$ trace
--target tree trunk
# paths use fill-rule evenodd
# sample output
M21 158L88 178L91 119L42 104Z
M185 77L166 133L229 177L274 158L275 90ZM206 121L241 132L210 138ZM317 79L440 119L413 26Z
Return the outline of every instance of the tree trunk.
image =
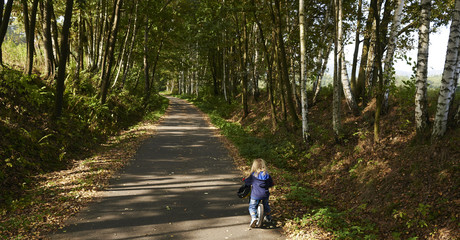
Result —
M416 84L415 107L415 119L417 136L421 137L426 134L429 121L427 109L427 75L428 65L429 43L430 20L431 10L431 0L421 0L421 24L419 28L419 35L418 52L417 61Z
M359 49L360 43L361 22L362 14L362 0L359 0L358 3L357 23L357 24L355 40L355 47L353 56L352 69L351 76L351 80L350 82L352 91L356 97L356 84L357 86L356 80L356 76L357 62Z
M24 71L25 74L30 75L32 74L33 66L34 52L35 34L36 18L39 0L33 0L32 5L32 7L30 16L29 17L28 10L28 5L26 0L24 0L23 3L23 7L24 23L26 36L27 48L27 60L26 65Z
M77 66L76 70L77 80L79 77L80 70L84 68L84 55L83 42L84 28L83 30L84 25L83 21L82 12L84 7L81 5L84 3L80 2L79 4L78 23L78 34L77 59Z
M66 62L68 57L69 51L69 37L70 33L71 21L73 6L73 0L66 0L66 6L62 31L61 47L60 52L61 53L60 58L56 83L56 90L55 113L55 118L60 118L62 114L63 102L63 96L65 88L64 84L66 72Z
M404 0L397 0L397 7L395 11L390 34L389 41L387 48L386 56L384 62L384 83L385 91L383 103L383 109L384 113L388 112L389 104L389 86L392 80L393 76L393 62L394 54L396 49L397 35L399 31L402 15L402 11L404 4Z
M10 17L14 0L9 0L7 3L5 9L4 6L4 1L0 1L2 2L0 5L1 5L0 26L0 64L3 65L2 50L2 45L4 41L8 27Z
M226 49L224 46L222 49L222 89L224 96L225 101L229 103L229 98L227 94L227 83L226 66ZM225 32L222 32L222 41L224 41L225 37Z
M344 54L341 54L341 80L342 86L346 101L348 106L355 116L359 116L359 109L355 99L352 92L349 80L345 61L345 57Z
M307 76L306 56L305 35L305 11L304 0L299 0L299 19L300 41L300 74L301 96L301 103L302 125L302 137L305 143L308 143L309 138L308 119L308 109L307 86L307 79L306 74ZM320 61L320 59L317 60Z
M364 35L363 46L361 54L361 58L358 75L355 91L355 95L356 99L364 98L367 77L369 72L367 72L368 67L368 63L369 51L371 48L371 43L373 23L373 12L370 6L368 13L369 12L367 21L366 22L365 30Z
M133 29L133 33L129 49L128 57L127 58L126 63L124 66L123 72L122 87L122 89L125 84L125 83L127 76L128 71L126 70L130 69L132 52L133 52L134 46L136 39L138 27L138 0L135 0L134 5L135 3L135 16Z
M160 42L160 44L157 50L157 52L154 61L152 71L152 75L150 81L150 91L151 93L152 89L155 91L157 90L154 87L154 82L156 70L159 58L163 45L163 39L161 39Z
M321 90L322 80L327 67L327 65L330 53L332 50L333 39L332 38L325 49L323 49L324 53L322 54L322 58L321 62L318 66L317 73L317 78L315 82L315 84L313 88L314 92L314 96L312 102L313 105L316 104L319 94Z
M120 75L121 69L122 69L124 65L126 65L125 59L126 49L127 51L128 39L129 39L132 27L131 26L131 18L128 25L128 28L126 34L125 39L122 46L122 52L120 57L120 61L119 61L117 73L114 81L112 85L112 87L115 87L118 81Z
M241 85L242 83L242 96L243 114L243 118L245 118L249 115L248 100L248 74L247 63L248 41L247 36L246 17L246 13L243 12L243 18L242 29L243 33L239 32L239 27L237 23L237 25L239 50L240 56L240 65L241 71L243 75Z
M146 22L144 34L143 62L144 72L144 102L145 104L148 100L150 93L150 85L149 72L150 68L149 59L148 53L149 55L149 47L148 49L149 43L149 20L147 14L146 16Z
M449 113L450 102L452 101L454 94L453 89L455 89L454 82L455 82L454 78L457 66L458 50L459 46L460 32L460 0L456 0L455 4L455 8L453 12L453 17L450 29L449 41L448 43L446 56L444 70L442 75L441 86L437 104L437 109L435 117L432 135L433 135L433 138L440 138L445 134L447 126L447 122Z
M98 58L97 63L96 65L98 69L102 68L102 74L104 73L104 69L103 69L105 65L106 53L108 51L104 51L104 46L108 45L107 44L105 40L104 42L103 39L107 39L106 32L109 32L108 27L108 5L106 1L109 1L107 0L101 0L100 5L101 3L101 10L100 14L99 19L100 20L102 25L99 30L98 37L97 46Z
M383 73L381 68L382 54L381 42L380 33L381 30L380 25L380 16L379 14L380 10L378 7L377 0L373 0L371 3L374 15L375 20L376 32L375 36L376 40L375 45L375 50L374 50L376 54L375 59L375 63L376 69L374 69L375 74L373 75L378 76L378 89L376 95L376 105L374 125L374 142L379 143L380 127L380 119L383 102L384 88L384 84Z
M45 50L46 75L47 78L53 78L55 73L55 62L54 58L52 41L51 28L51 22L52 16L51 12L52 8L51 4L51 0L46 0L42 2L41 3L41 8L43 15L44 20L42 24L43 28L43 36L44 34L43 42Z
M268 90L268 97L270 105L272 128L275 129L277 125L276 115L276 111L274 103L273 94L273 60L266 44L266 40L263 29L259 20L256 13L255 3L254 0L252 0L254 18L259 30L260 38L263 48L265 57L264 57L268 72L267 74Z
M340 58L342 50L342 29L340 17L342 14L342 0L334 0L335 37L334 60L334 69L333 92L333 128L335 135L336 140L340 139L341 129L341 118L340 114L341 110L341 91L340 87L341 77L340 70L341 72L341 62Z
M357 105L350 87L350 84L346 67L344 52L343 29L343 17L342 0L338 0L337 11L337 41L338 57L339 65L338 74L340 74L340 78L342 87L347 103L349 107L352 111L355 116L359 116L359 110Z
M316 79L313 85L313 89L314 97L313 95L312 105L316 104L322 86L322 79L327 67L327 65L330 53L332 50L332 46L334 42L334 37L329 37L326 44L323 49L319 51L318 56L318 62L316 68ZM331 3L326 12L326 13L322 30L325 33L329 33L329 35L333 35L329 29L333 26L335 20L333 20L331 16L335 16L331 10L334 10L334 4L331 0Z
M102 89L101 102L103 105L106 101L106 99L108 92L110 84L110 79L111 69L113 64L114 52L117 36L120 16L122 4L122 0L115 0L114 10L113 15L113 20L111 32L108 42L109 46L107 54L107 62L104 69L105 73L104 77L102 80Z
M257 38L255 37L257 29L257 25L254 25L254 49L254 58L252 76L253 74L253 95L255 100L258 101L259 93L259 75L257 69L258 64L259 56L258 48L255 45L256 41L257 43Z
M275 27L278 38L279 47L280 53L281 67L280 71L283 76L282 76L284 87L285 87L287 96L286 95L287 106L289 110L293 122L298 122L299 120L294 104L293 100L293 95L292 90L290 86L289 75L289 68L287 63L286 54L282 29L282 22L280 4L279 0L275 0L275 5L277 10L278 18L277 27Z
M60 50L61 48L59 44L59 30L57 26L57 23L56 16L55 16L53 4L50 4L50 8L52 21L51 26L52 27L51 31L52 35L54 49L55 65L56 66L58 65L60 61L59 57L61 56Z

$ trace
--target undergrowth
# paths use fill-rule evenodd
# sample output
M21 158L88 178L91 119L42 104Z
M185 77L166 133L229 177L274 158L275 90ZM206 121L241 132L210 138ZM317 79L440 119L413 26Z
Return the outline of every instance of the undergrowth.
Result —
M221 130L220 132L228 138L238 149L240 155L247 160L249 166L254 158L263 158L269 163L270 169L274 174L277 185L278 192L284 193L276 197L290 201L299 202L308 207L308 211L304 214L299 216L294 215L290 212L284 212L280 210L279 216L292 218L296 223L300 227L313 223L331 232L338 239L377 239L375 232L376 230L372 224L355 220L351 221L348 217L349 211L339 211L331 201L322 199L319 192L311 187L307 187L296 181L298 178L292 170L296 168L289 166L286 160L299 153L294 150L296 145L288 140L280 142L270 139L253 136L249 128L245 128L240 124L226 120L237 107L237 104L229 105L224 101L216 97L206 98L198 98L191 96L184 97L192 102L209 116L213 124ZM279 181L284 178L288 178L288 181ZM276 176L284 174L282 177Z
M324 91L318 103L310 108L309 123L312 139L308 146L302 143L300 130L287 127L280 121L277 129L270 129L270 122L265 116L269 115L269 103L251 102L249 116L243 119L239 103L229 104L219 97L185 97L210 116L212 122L236 147L248 166L253 158L264 158L268 163L271 172L277 184L273 189L275 217L282 219L289 233L301 232L308 228L310 232L323 232L312 238L323 239L455 239L459 234L458 208L456 207L459 171L459 147L460 129L451 126L447 136L439 142L416 141L413 117L414 108L413 104L414 84L409 82L393 90L391 100L391 111L382 118L382 141L377 145L372 142L373 107L364 108L360 117L355 117L350 113L345 113L343 119L343 135L340 142L335 142L331 124L330 91ZM433 90L428 93L429 113L432 117L436 109L437 93ZM460 99L457 93L456 102Z
M72 157L81 156L82 152L89 153L97 144L101 143L109 137L138 122L149 114L153 120L156 116L151 112L164 106L166 99L158 95L152 96L148 104L143 104L140 97L126 91L113 92L109 97L106 104L101 104L97 96L93 80L90 73L81 74L79 79L68 79L64 100L63 116L57 120L53 119L55 88L36 76L25 76L19 71L4 69L0 72L0 136L0 188L2 193L0 197L0 207L10 206L20 195L33 184L32 177L37 174L65 168Z

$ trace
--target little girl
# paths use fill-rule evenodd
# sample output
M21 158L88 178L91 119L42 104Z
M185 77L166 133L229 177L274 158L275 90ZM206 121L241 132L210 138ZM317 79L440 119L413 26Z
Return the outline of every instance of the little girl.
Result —
M262 159L255 159L253 162L250 175L245 181L245 185L252 186L250 201L249 206L249 212L251 216L251 220L250 227L253 228L257 225L257 206L261 200L264 206L266 217L265 215L264 221L271 221L269 201L269 194L270 196L269 188L274 185L273 181L271 177L268 173L265 161Z

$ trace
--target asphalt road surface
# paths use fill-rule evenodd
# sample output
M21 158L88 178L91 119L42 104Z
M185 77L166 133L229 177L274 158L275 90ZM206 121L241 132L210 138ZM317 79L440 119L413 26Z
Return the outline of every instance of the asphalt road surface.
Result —
M139 149L135 158L118 177L114 178L100 200L92 204L70 220L69 226L49 236L52 239L252 239L285 239L280 229L270 227L249 229L248 199L238 199L236 192L241 184L241 174L235 167L227 151L214 133L213 129L204 119L201 113L186 101L170 97L170 110L158 127L155 136L145 141Z

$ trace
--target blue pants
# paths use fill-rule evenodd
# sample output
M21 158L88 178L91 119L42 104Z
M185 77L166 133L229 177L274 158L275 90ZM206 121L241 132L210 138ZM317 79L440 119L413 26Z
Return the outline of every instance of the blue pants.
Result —
M267 199L263 200L260 200L250 199L249 206L249 212L251 216L251 218L257 218L257 205L258 205L260 201L262 201L263 205L264 205L264 209L265 215L268 215L270 212L269 200Z

